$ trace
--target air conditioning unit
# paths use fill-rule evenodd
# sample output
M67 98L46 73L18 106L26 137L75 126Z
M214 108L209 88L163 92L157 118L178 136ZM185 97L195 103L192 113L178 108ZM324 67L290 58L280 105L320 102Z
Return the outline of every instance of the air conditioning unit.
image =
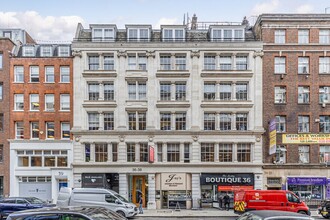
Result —
M326 103L324 101L322 104L323 109L324 108L326 107Z

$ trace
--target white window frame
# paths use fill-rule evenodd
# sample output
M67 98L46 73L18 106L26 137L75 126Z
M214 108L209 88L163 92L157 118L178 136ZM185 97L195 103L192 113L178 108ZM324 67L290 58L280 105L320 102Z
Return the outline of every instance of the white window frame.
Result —
M286 103L286 87L284 86L275 86L274 91L274 103L276 103L281 104Z
M15 94L14 97L14 110L17 111L24 111L24 94ZM18 107L21 106L23 107Z
M319 89L319 103L329 103L330 97L330 86L320 86Z
M326 146L322 145L324 146L320 146L320 151L319 149L320 155L320 161L318 162L323 163L329 163L330 161L330 146Z
M146 100L147 98L147 83L144 81L136 81L134 82L130 81L127 83L128 89L128 100Z
M39 122L37 121L32 121L34 122L30 122L30 139L39 139ZM37 137L33 137L34 132L36 135L37 133ZM37 126L37 127L34 126L38 125Z
M69 57L70 55L70 46L59 46L58 49L58 56L61 57Z
M60 82L63 83L70 83L70 67L68 66L60 66ZM67 80L64 80L65 79Z
M61 122L61 139L70 139L70 123L68 122ZM67 137L65 132L68 132L69 134Z
M106 70L114 70L115 66L115 62L114 55L112 54L106 54L108 55L104 55L103 58L103 69Z
M40 109L40 103L39 94L30 94L30 111L39 111ZM37 107L34 107L35 106Z
M298 57L298 74L309 74L309 57Z
M308 44L309 42L309 30L305 29L301 30L298 30L298 43L301 44Z
M185 40L185 29L183 28L163 28L162 31L162 36L163 42L184 42ZM181 33L182 31L182 35ZM178 36L179 35L181 36Z
M55 103L54 94L45 94L45 111L54 111L55 109L54 107ZM49 108L48 104L52 104L53 108Z
M115 39L115 29L113 28L93 28L92 31L92 41L96 42L99 41L109 41L113 42ZM100 31L100 35L95 37L96 31Z
M329 74L330 72L330 57L319 57L319 73L322 74Z
M310 132L310 117L306 115L298 115L298 133L306 133Z
M52 55L52 46L48 45L44 45L42 46L41 47L41 51L40 56L43 57L51 57Z
M39 66L30 66L30 83L39 83L40 81L40 77Z
M45 66L45 82L48 83L54 83L55 81L55 77L54 66ZM48 80L51 78L53 80Z
M48 122L46 122L46 139L54 139L55 137L55 123L50 121ZM50 132L52 131L54 132L54 136L52 138L49 134L49 130ZM50 127L51 123L53 123L53 128Z
M310 102L310 87L308 86L298 86L298 103L301 104L306 104Z
M330 42L330 29L320 29L319 32L319 43L322 44L329 44Z
M277 44L285 44L286 42L286 30L275 30L274 33L274 43Z
M320 115L319 130L320 133L330 133L330 116L328 115Z
M277 115L276 117L275 115L276 131L279 133L285 133L286 131L286 116Z
M22 121L19 121L15 122L15 139L24 139L24 122ZM22 131L22 136L21 134ZM20 124L20 128L19 126Z
M222 29L220 29L214 28L213 30L212 28L211 35L211 40L214 41L222 41L222 31L223 33Z
M310 163L310 154L309 156L310 150L310 146L298 146L299 156L299 163L304 163L302 164L309 163Z
M127 41L132 42L141 42L141 41L145 42L149 41L150 37L150 32L148 28L128 28L127 33ZM148 32L147 33L147 36L145 37L142 36L144 31ZM136 36L134 33L134 36L131 36L133 32L136 32Z
M285 74L286 72L286 57L275 57L274 60L274 73L277 74Z
M24 47L23 45L23 56L27 57L31 57L35 55L34 46L29 46L25 45Z
M15 66L14 69L14 82L17 83L24 83L24 66Z
M70 94L61 94L60 97L60 110L63 111L70 111Z

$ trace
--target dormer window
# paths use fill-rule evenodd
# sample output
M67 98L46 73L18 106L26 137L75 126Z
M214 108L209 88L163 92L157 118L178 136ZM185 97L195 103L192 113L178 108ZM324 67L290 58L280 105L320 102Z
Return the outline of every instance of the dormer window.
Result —
M70 55L70 47L68 46L59 46L58 49L58 56L61 57L69 57Z
M48 57L52 56L52 46L41 46L41 54L39 54L43 57Z
M129 28L128 31L128 41L149 41L149 29L145 28Z
M162 37L164 42L181 42L185 41L185 34L184 29L163 29L163 33Z
M23 49L23 56L34 56L34 46L24 46Z
M114 41L114 29L112 28L94 28L93 31L92 35L93 41Z
M242 28L227 28L217 27L211 29L211 40L214 41L237 41L244 40L244 29Z

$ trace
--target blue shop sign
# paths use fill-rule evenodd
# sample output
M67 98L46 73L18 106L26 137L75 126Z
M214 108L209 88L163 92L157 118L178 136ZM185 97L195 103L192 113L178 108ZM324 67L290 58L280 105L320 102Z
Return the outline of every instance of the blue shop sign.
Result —
M326 185L327 183L327 178L325 177L288 177L287 180L288 185Z

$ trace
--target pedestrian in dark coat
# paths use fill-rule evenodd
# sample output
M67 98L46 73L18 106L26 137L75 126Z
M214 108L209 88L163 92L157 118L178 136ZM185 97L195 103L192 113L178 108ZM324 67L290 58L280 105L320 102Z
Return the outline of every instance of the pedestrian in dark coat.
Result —
M224 202L224 208L227 210L229 210L230 198L227 192L226 194L223 198Z

